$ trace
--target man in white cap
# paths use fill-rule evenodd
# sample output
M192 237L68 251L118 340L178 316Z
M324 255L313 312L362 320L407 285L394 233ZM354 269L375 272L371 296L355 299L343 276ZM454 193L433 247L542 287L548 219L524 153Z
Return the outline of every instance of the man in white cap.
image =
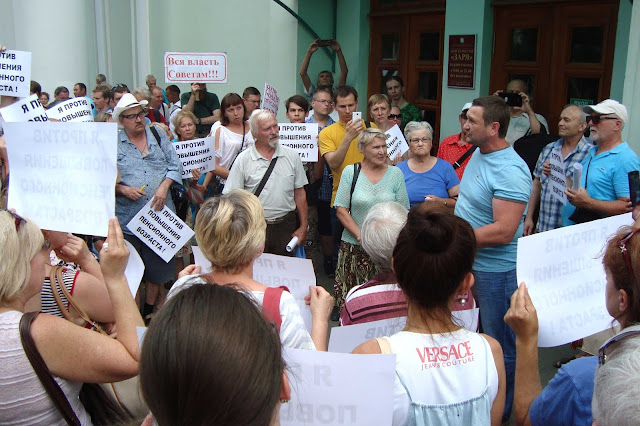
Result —
M634 170L640 170L640 160L627 143L622 141L621 132L628 119L626 107L615 100L607 99L594 106L590 105L582 108L587 115L586 120L590 130L590 137L596 146L592 147L582 162L581 184L578 190L566 189L565 193L569 202L563 207L562 214L563 226L570 225L600 218L624 213L629 194L628 173Z
M147 322L160 296L160 285L173 280L175 272L174 259L167 263L154 252L125 226L151 199L151 207L159 212L165 205L175 213L175 207L168 191L174 182L181 184L182 168L177 155L165 133L151 130L145 123L147 112L147 100L138 101L131 93L125 93L120 100L113 111L113 120L122 126L118 133L118 157L117 166L121 176L121 182L116 185L116 215L122 225L125 239L131 243L137 251L145 264L144 280L146 287L145 300L142 313Z
M458 179L462 179L463 174L467 164L476 147L468 142L465 134L463 128L467 120L467 112L473 103L469 102L464 105L458 118L460 123L461 132L457 134L451 135L443 139L440 144L438 150L437 157L442 159L452 164L457 175Z

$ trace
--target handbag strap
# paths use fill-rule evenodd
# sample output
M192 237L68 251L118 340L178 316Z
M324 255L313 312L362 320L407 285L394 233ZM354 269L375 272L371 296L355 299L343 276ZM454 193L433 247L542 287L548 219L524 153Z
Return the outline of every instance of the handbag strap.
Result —
M56 266L51 268L50 279L50 283L53 295L56 302L65 319L69 321L73 322L73 319L63 303L59 294L58 289L63 293L71 306L78 312L80 316L87 324L91 325L93 330L97 331L102 334L107 335L107 333L101 328L99 324L92 320L86 312L75 300L64 284L62 272L63 268Z
M50 371L46 365L33 340L30 329L34 319L38 316L39 312L30 312L22 315L19 325L19 329L22 345L26 355L30 363L48 395L65 421L69 425L80 426L81 424L78 418L72 408L66 396L58 384L54 379Z
M454 170L460 168L462 163L472 154L476 147L477 146L472 145L457 161L453 163L453 166Z
M271 161L268 168L265 173L256 190L253 194L258 198L261 193L274 168L277 161L278 157L274 157Z
M353 194L361 168L361 163L355 163L354 165L354 169L352 182L350 192L349 208L349 212L351 211L352 199Z
M240 150L236 154L229 167L229 169L230 171L239 154L243 151L245 140L245 135L246 137L245 130L246 123L247 122L243 121L243 129L242 142Z
M282 318L280 312L280 302L283 291L289 291L288 287L282 286L273 288L270 287L265 289L262 308L262 314L268 321L272 321L275 323L277 331L280 331L282 322Z

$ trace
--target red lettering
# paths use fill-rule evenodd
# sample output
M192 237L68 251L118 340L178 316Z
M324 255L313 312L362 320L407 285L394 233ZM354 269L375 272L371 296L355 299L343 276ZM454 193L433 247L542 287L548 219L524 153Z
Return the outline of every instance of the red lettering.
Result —
M470 347L469 349L469 341L462 343L462 346L463 344L467 351L467 352L465 356L471 356L474 354L471 351Z
M456 356L455 357L456 359L460 359L459 351L457 350L455 345L451 345L450 350L450 355Z
M170 56L167 58L168 64L169 65L184 65L184 60L176 59Z
M421 350L418 348L416 348L416 350L421 361L423 364L425 361L425 356L426 358L425 352L426 348L423 349L421 353Z

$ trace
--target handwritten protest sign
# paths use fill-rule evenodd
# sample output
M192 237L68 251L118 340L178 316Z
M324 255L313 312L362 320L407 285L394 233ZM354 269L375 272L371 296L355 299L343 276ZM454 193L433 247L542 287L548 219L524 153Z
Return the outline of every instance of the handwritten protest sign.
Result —
M304 299L309 293L309 286L316 286L316 279L311 260L264 253L255 261L253 267L253 279L269 287L274 287L285 286L289 289L299 308L307 329L311 331L311 314L310 307L304 303ZM204 256L198 246L192 246L195 264L201 267L201 273L206 273L211 271L211 264Z
M279 98L277 94L277 90L274 87L267 83L265 83L262 99L261 106L262 109L266 109L273 112L274 115L277 115L279 106Z
M72 98L56 105L48 110L47 111L48 118L56 119L62 122L93 122L93 117L92 108L88 98L84 97L80 97L78 98Z
M127 265L124 272L132 295L135 298L137 292L143 277L145 268L142 259L131 243L125 240L125 244L129 251L129 256Z
M402 155L410 149L398 125L394 125L393 127L386 132L387 136L387 151L389 158L393 160L398 154Z
M176 52L165 52L164 58L165 80L166 83L191 83L195 82L204 83L227 83L227 57L226 53L198 53Z
M611 326L612 319L606 310L605 297L606 280L601 257L603 248L607 240L621 225L629 225L633 222L629 213L519 238L517 250L517 282L525 282L538 315L539 323L539 347L558 346L599 332Z
M284 426L289 425L388 425L392 423L394 380L395 376L395 354L357 355L332 353L284 348L283 353L287 368L291 391L291 399L289 403L280 405L280 424Z
M30 123L5 123L4 127L11 170L8 205L19 213L35 221L41 229L45 229L91 235L107 236L108 220L115 216L115 191L117 148L117 129L115 123L64 123L34 122Z
M332 328L328 348L329 352L350 353L359 345L368 340L378 337L390 336L399 332L403 329L406 323L406 316L386 319L359 324L336 327ZM455 323L473 332L477 331L479 308L451 312Z
M177 215L164 205L162 209L157 212L151 208L152 199L130 220L126 227L166 262L169 262L174 255L187 243L194 233Z
M279 123L279 143L296 150L299 154L303 162L318 162L318 147L317 143L318 135L318 125L315 123Z
M48 121L48 117L36 94L34 94L28 97L23 98L12 104L1 109L0 110L0 114L6 122L20 122L37 121L41 122Z
M553 149L551 152L550 162L551 172L548 177L552 196L564 204L567 204L567 198L564 191L567 187L567 183L565 175L563 162L561 152L557 149Z
M31 64L31 52L18 51L14 50L7 50L0 53L0 96L26 97L30 96Z
M215 155L214 138L210 138L196 139L183 142L171 143L182 163L182 179L192 178L192 169L199 169L202 173L215 169Z

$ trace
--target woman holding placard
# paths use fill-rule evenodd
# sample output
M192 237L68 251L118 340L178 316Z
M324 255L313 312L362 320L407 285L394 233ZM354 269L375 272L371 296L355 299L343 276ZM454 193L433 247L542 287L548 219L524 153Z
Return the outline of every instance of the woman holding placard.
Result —
M456 301L462 305L467 304L466 296L474 282L472 270L476 249L475 233L466 221L455 216L443 207L432 204L422 204L410 210L405 227L401 231L393 252L393 266L400 286L407 296L408 312L405 329L390 337L369 340L356 348L353 353L366 354L395 353L396 357L396 375L394 389L394 402L393 425L418 424L459 425L500 425L504 408L506 383L503 355L499 343L491 337L466 330L452 320L451 310Z
M411 206L426 202L444 205L453 212L459 192L459 180L451 164L430 154L433 144L433 130L429 122L408 122L404 131L405 137L410 149L411 155L409 159L396 165L403 172Z
M171 298L183 289L195 284L214 283L220 285L235 285L253 297L266 314L278 327L283 346L293 348L327 350L328 318L333 305L332 297L320 286L310 288L309 301L312 317L311 335L306 329L299 309L294 298L288 291L278 292L253 279L253 263L263 253L266 235L266 225L262 205L256 196L244 190L236 189L227 194L211 198L203 203L196 217L195 234L198 246L207 260L211 263L212 271L201 275L189 275L199 273L201 268L193 265L187 267L180 274L180 278L172 287L167 297Z
M53 403L54 394L61 403L58 407L66 406L71 412L67 418L76 418L74 424L91 424L91 420L78 397L83 382L94 383L116 382L135 376L138 371L139 348L136 327L144 325L124 275L129 253L118 221L111 218L107 239L101 251L101 268L118 326L117 338L114 339L48 314L25 314L25 302L41 291L49 249L43 246L44 239L41 232L34 223L8 211L0 211L0 424L66 424L62 412ZM40 364L31 354L41 356ZM51 383L51 387L45 388L44 382Z

